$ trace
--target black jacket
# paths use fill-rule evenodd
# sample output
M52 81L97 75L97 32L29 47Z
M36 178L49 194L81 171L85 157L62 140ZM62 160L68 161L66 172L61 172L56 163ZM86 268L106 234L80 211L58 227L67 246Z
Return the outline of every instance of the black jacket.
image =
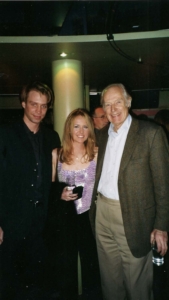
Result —
M28 135L25 131L23 121L17 123L0 127L0 225L4 231L4 237L23 238L29 231L32 221L31 219L35 209L33 202L34 192L34 185L36 178L36 161L34 151ZM51 185L52 169L52 150L57 147L60 147L60 140L58 134L54 131L42 125L41 127L42 137L42 171L43 193L43 209L41 206L41 211L43 211L43 218L45 219L47 212L48 198Z

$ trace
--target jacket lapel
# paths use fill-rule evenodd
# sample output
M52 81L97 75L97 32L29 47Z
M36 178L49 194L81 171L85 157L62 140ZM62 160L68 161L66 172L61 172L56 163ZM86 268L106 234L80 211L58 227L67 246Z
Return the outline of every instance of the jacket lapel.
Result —
M102 169L104 157L107 143L108 139L108 131L109 125L103 128L103 130L101 130L99 140L99 145L98 145L99 147L97 163L96 174L96 182L98 182L99 181Z
M19 136L24 146L25 150L29 153L30 153L30 156L33 155L31 156L35 158L35 156L33 148L31 142L27 133L24 127L24 124L22 120L20 123L19 121L16 125L16 132Z
M131 158L131 157L136 145L137 145L138 137L139 135L137 133L139 125L139 121L136 119L132 119L132 121L127 137L126 142L124 148L120 165L119 173L119 177L126 167L128 163Z

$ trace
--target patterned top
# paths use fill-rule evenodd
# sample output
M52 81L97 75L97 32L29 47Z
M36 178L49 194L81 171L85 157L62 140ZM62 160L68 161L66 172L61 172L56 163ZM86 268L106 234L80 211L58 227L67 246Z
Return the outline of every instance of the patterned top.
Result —
M85 212L89 210L90 208L93 189L95 179L96 163L93 159L89 164L89 165L86 169L76 170L66 170L62 169L62 163L58 161L58 178L60 182L66 182L69 186L73 185L78 186L84 186L83 191L82 198L75 200L74 203L76 208L77 214L80 214Z

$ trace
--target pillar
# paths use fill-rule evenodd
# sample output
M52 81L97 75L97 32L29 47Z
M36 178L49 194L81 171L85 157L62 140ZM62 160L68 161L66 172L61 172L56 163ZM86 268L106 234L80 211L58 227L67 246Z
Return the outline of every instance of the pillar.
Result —
M76 108L80 108L84 107L83 95L82 72L82 67L81 62L77 60L67 59L53 61L52 65L53 81L53 88L55 96L54 109L53 107L54 121L54 128L59 134L62 139L64 124L66 119L69 113Z

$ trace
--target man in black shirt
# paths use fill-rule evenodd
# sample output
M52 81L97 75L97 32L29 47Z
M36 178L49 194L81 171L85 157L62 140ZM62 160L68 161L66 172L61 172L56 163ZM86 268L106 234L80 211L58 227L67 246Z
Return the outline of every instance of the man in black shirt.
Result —
M27 295L31 290L43 283L43 270L45 258L45 249L43 239L43 232L47 214L48 204L48 199L51 185L52 167L52 150L57 147L60 147L60 140L58 135L55 131L48 128L41 123L54 99L51 89L46 85L40 82L35 82L23 87L20 97L21 104L24 110L23 120L15 124L3 126L0 127L0 228L0 240L2 255L2 300L19 300L30 299ZM41 299L36 296L36 300Z
M100 130L105 126L108 124L108 120L102 107L103 106L97 106L99 107L95 107L94 111L93 109L92 117L94 125L94 129L96 137L96 139L98 142Z
M94 129L95 128L98 130L102 129L102 128L108 124L108 120L106 115L102 107L103 106L99 106L95 108L92 115L94 125Z

